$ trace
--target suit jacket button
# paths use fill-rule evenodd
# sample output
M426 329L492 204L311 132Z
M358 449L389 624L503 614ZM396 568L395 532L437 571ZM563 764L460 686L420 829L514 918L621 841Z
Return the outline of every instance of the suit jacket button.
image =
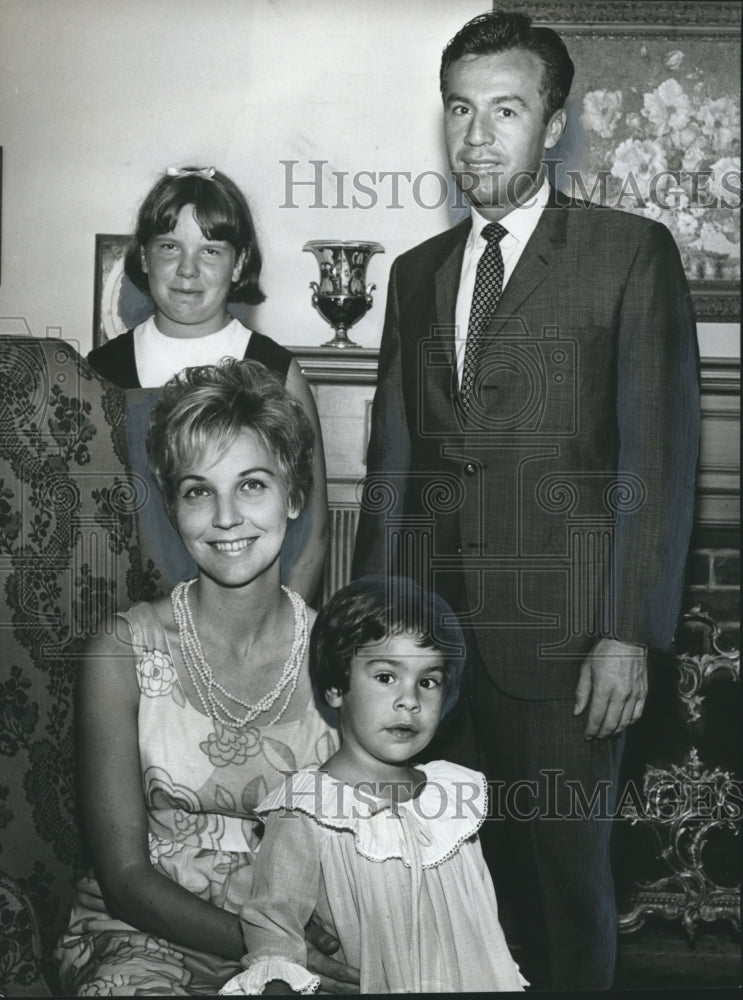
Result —
M476 465L470 462L465 464L464 470L467 475L472 476L476 474L478 470Z

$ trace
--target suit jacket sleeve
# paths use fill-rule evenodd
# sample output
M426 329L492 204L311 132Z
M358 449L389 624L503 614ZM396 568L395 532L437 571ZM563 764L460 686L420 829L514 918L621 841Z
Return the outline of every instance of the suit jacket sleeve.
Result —
M657 222L646 230L629 273L619 319L616 401L620 443L618 484L615 499L617 514L614 555L614 632L618 638L663 649L672 641L680 609L686 559L693 518L694 486L700 426L698 352L690 294L676 246L668 230Z
M376 392L373 400L370 438L367 453L367 468L352 566L352 579L368 574L386 575L389 569L386 536L386 518L401 516L404 508L405 485L410 461L410 437L404 405L399 308L397 290L398 261L394 261L390 274L385 320L380 350Z

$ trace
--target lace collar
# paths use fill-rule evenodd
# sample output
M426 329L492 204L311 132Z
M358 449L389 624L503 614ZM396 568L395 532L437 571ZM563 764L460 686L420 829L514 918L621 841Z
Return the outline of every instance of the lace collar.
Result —
M426 782L420 793L410 801L390 803L371 794L371 784L352 786L332 778L322 770L306 769L288 775L283 785L271 793L256 810L259 815L285 810L298 811L312 817L323 827L353 832L357 851L372 862L398 858L407 866L435 867L456 854L462 844L477 833L487 813L487 784L481 773L444 761L435 761L418 767L426 774Z

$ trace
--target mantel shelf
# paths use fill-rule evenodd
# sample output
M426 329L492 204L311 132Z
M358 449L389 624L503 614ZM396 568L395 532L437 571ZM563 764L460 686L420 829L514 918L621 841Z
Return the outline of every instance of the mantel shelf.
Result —
M289 347L303 372L312 384L330 384L334 383L355 384L376 384L379 350L359 347L344 348L316 347Z

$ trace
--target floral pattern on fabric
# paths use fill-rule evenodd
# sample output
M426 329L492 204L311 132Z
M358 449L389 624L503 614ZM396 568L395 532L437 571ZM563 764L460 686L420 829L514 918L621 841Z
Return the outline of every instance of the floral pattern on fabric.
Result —
M176 674L169 654L156 650L146 652L137 662L136 667L139 687L142 694L147 697L163 697L170 694L176 679Z
M210 733L205 741L200 744L200 748L207 756L210 762L216 767L223 767L233 764L244 764L249 758L259 753L261 749L261 740L260 733L257 727L253 726L240 730L230 729L215 720L214 731Z
M143 498L129 489L131 478L125 463L124 432L125 394L99 379L68 343L55 339L8 336L0 338L0 589L3 599L3 627L0 631L0 658L5 666L0 684L0 756L3 762L1 876L28 901L31 923L14 918L0 970L0 990L9 995L45 988L28 980L28 964L21 958L31 946L31 926L38 916L39 969L52 989L57 988L50 953L67 917L72 885L85 867L76 821L74 777L73 702L76 669L84 637L100 628L119 606L127 606L154 586L156 568L143 565L137 534L137 506Z
M283 781L285 771L294 766L317 766L333 754L338 745L338 735L318 713L312 700L299 719L270 726L252 725L241 730L229 728L200 713L187 699L167 649L167 639L151 606L142 603L121 616L129 623L137 652L135 664L140 693L138 719L143 787L148 814L150 863L160 873L207 902L235 914L250 896L254 858L262 837L263 824L254 811L266 795ZM160 940L108 915L97 882L90 876L79 881L69 925L58 946L63 988L73 995L174 995L213 995L238 969L237 963Z

